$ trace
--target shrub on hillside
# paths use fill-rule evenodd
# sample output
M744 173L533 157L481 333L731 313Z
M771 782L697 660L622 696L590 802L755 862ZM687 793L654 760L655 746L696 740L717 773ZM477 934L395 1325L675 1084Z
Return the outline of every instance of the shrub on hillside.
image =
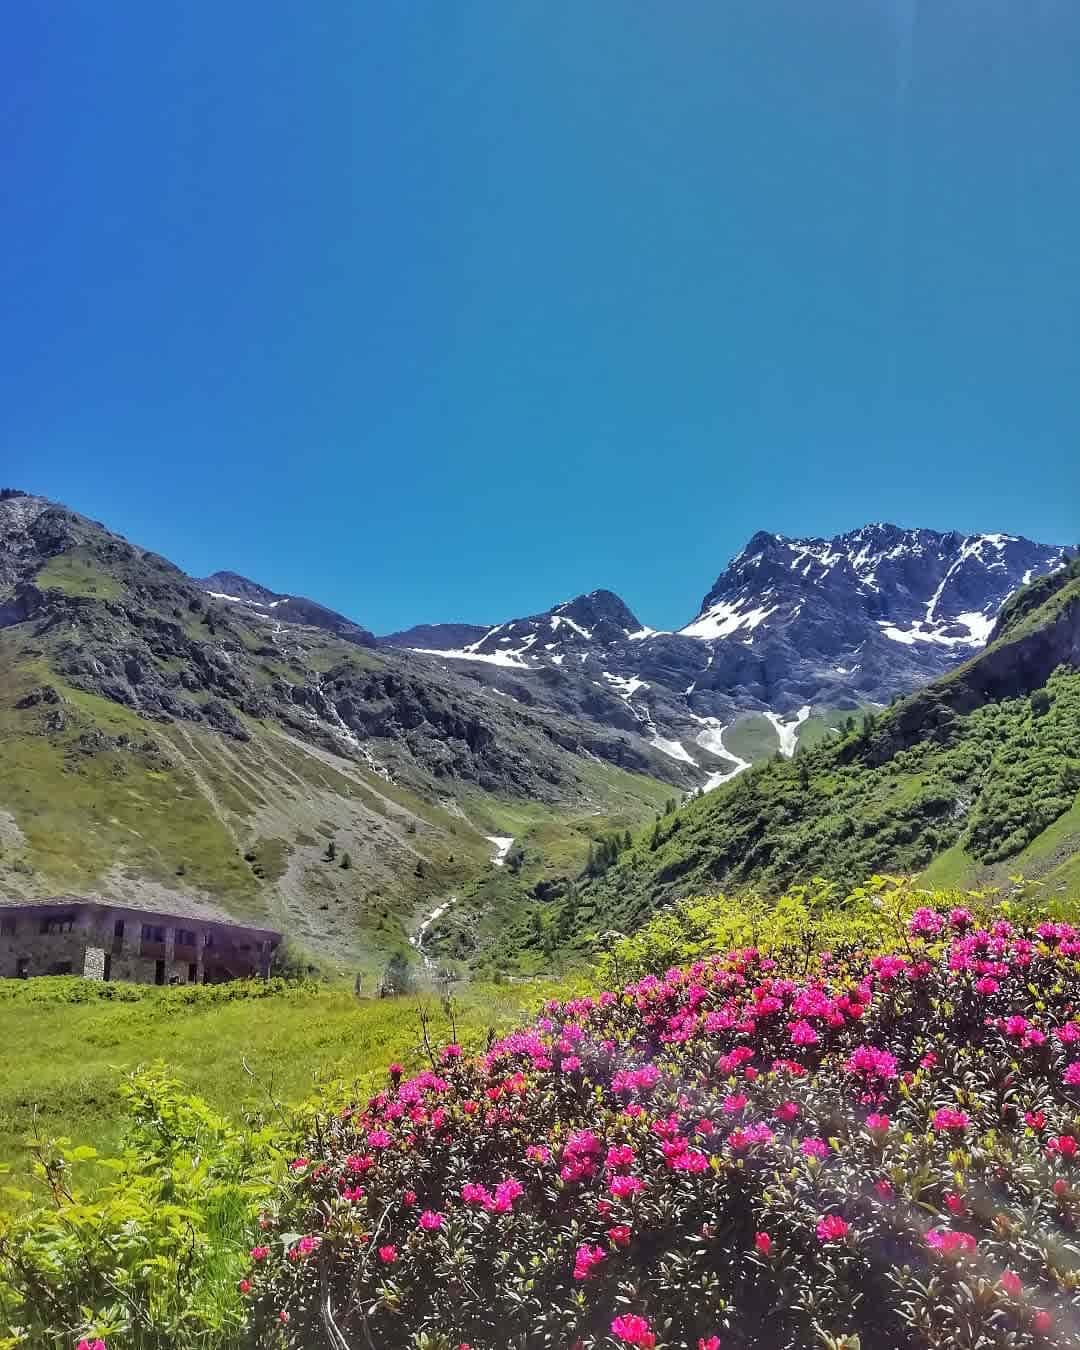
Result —
M542 1347L593 1350L638 1346L667 1350L910 1350L959 1346L1023 1350L1075 1344L1080 1305L1080 932L1056 922L1025 931L1004 919L982 928L968 910L922 907L910 915L896 951L848 945L815 959L792 948L782 961L748 947L635 981L620 991L549 1006L534 1026L493 1044L479 1060L448 1046L427 1071L407 1081L392 1067L388 1086L363 1106L320 1118L259 1236L244 1283L260 1346L450 1350Z

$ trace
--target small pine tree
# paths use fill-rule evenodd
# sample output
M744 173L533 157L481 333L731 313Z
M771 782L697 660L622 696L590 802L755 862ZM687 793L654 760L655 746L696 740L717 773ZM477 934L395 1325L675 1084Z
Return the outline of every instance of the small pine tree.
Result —
M332 839L328 842L325 854L326 861L333 862L336 856L336 843Z
M352 866L351 855L346 851L341 858L340 867L344 870L349 870Z
M417 861L417 862L414 872L415 876L420 879L424 879L426 876L426 868L423 860L421 859Z
M623 851L627 851L631 849L632 845L632 837L630 829L626 829L624 833L622 844Z

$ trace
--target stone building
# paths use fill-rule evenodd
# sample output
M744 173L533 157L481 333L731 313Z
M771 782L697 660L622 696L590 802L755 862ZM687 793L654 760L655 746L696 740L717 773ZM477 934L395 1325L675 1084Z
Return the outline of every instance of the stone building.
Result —
M243 926L215 916L203 905L180 902L172 913L147 910L97 897L61 896L31 901L0 898L0 977L24 978L52 974L79 974L88 978L158 984L217 983L235 979L268 976L273 953L282 938L277 931Z

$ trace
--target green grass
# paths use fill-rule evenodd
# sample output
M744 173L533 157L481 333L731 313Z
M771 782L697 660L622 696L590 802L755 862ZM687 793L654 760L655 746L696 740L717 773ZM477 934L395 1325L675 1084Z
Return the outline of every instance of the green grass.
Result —
M124 587L87 548L77 547L51 558L36 575L35 582L40 589L58 591L68 596L108 601L121 599L126 592Z
M723 739L725 746L742 759L755 762L768 757L779 749L779 737L771 721L758 713L749 716L740 718L724 733Z
M119 1129L118 1085L126 1072L161 1059L168 1069L213 1106L235 1120L250 1110L268 1110L271 1098L298 1105L329 1080L356 1081L365 1095L395 1059L414 1069L424 1062L415 998L359 999L349 991L301 986L269 996L217 1001L217 990L165 990L127 986L91 986L72 978L23 982L0 979L0 1010L5 1034L0 1039L0 1159L21 1174L25 1161L24 1138L36 1129L46 1135L65 1135L107 1153L116 1145ZM465 986L456 998L459 1039L480 1045L490 1026L502 1033L515 1025L560 987L550 982L501 986ZM441 1043L450 1038L449 1024L437 1000L424 995L436 1018L435 1035ZM72 992L91 1001L71 1002ZM107 997L110 990L125 1002Z

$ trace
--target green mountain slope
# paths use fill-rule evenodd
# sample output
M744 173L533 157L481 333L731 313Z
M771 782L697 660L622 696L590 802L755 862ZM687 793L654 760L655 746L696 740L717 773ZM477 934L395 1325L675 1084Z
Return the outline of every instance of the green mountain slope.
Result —
M610 822L638 824L684 779L683 767L622 732L519 704L410 653L377 650L308 623L282 623L212 598L176 567L61 506L10 493L0 499L0 894L28 898L65 892L101 893L163 908L181 891L228 914L279 926L303 947L350 965L375 966L413 934L417 921L446 895L492 872L493 835L507 812L523 802L581 865L591 835Z
M1051 895L1077 885L1080 875L1080 563L1019 592L1002 613L988 648L954 671L844 735L805 745L792 761L771 760L660 820L577 894L572 929L631 928L659 905L683 895L751 887L769 892L816 875L851 884L877 871L921 872L938 884L975 885L1000 883L1016 872L1043 882Z

